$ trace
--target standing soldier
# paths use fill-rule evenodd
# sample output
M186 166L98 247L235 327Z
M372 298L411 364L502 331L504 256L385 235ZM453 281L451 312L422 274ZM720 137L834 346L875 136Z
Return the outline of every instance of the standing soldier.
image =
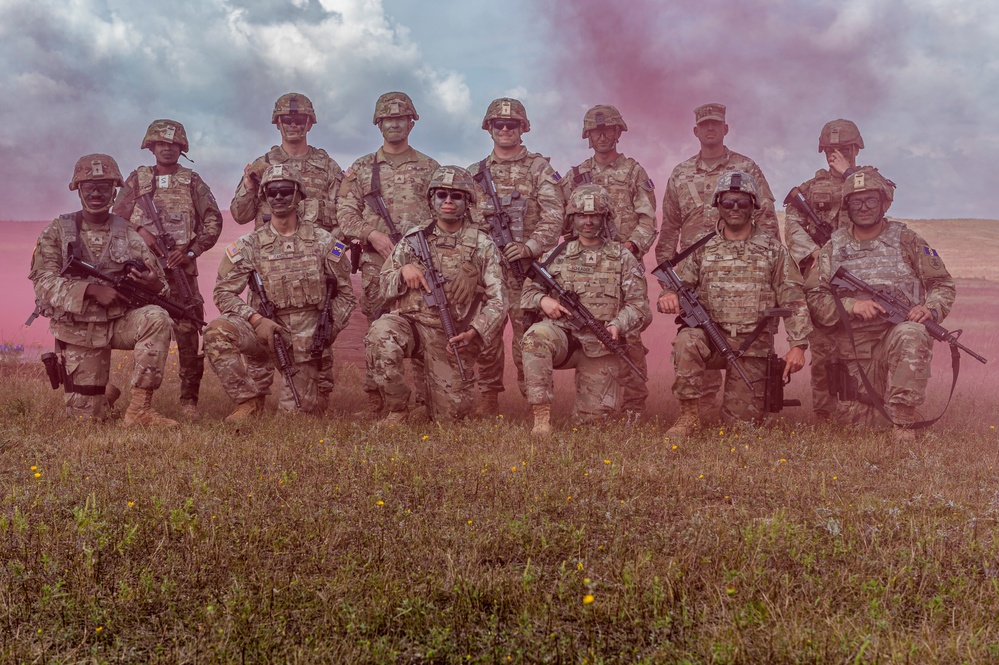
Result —
M893 200L894 184L884 178L872 167L862 167L845 179L843 187L843 202L851 223L836 230L831 239L820 251L815 269L810 272L806 286L809 307L815 319L824 326L841 326L836 330L837 352L840 358L848 360L848 370L854 382L864 372L877 394L868 396L867 403L852 401L842 402L836 416L848 423L877 424L879 416L870 403L873 399L883 403L894 425L893 436L897 442L910 442L916 437L910 426L919 420L916 408L923 403L930 372L933 339L922 322L942 322L952 308L956 295L955 284L938 254L916 233L899 222L888 220L885 215ZM886 291L911 306L907 321L894 325L881 316L883 308L863 294L833 288L829 282L841 266L873 288ZM852 331L852 342L840 318L836 300L839 299ZM833 376L830 382L839 383Z
M720 214L719 233L682 262L677 272L682 282L696 291L699 300L730 346L736 350L749 343L740 361L749 380L759 387L754 390L745 384L739 375L727 371L722 408L723 421L758 420L763 418L764 386L771 341L769 335L758 335L766 310L776 307L789 308L792 314L784 320L790 349L784 357L786 363L783 380L803 367L811 325L803 291L801 274L777 236L755 226L754 217L761 204L760 191L754 177L748 172L730 171L720 177L710 201ZM665 434L674 439L690 436L700 424L699 402L704 390L704 378L707 370L725 368L726 360L701 327L685 327L680 329L673 343L673 360L676 377L672 392L680 401L680 417ZM680 314L679 298L675 291L666 288L658 299L658 310L667 314Z
M825 154L829 168L817 171L814 178L791 190L786 199L785 237L790 254L806 277L822 247L836 229L850 225L847 210L843 203L842 188L847 175L856 170L858 152L865 146L857 125L850 120L838 119L826 123L820 133L818 151ZM836 399L830 394L826 366L835 351L834 330L825 328L813 320L814 331L809 338L811 355L810 366L813 413L821 420L829 419L837 409ZM818 223L808 214L809 210L817 218Z
M674 168L667 184L663 200L663 224L655 251L657 264L669 259L718 227L719 215L710 202L721 174L733 171L746 172L753 176L759 190L758 204L753 215L754 227L780 237L772 192L761 170L753 160L729 149L724 143L729 128L726 122L726 106L718 103L709 103L694 109L695 121L693 132L700 145L700 152ZM710 371L705 376L703 384L703 416L710 418L714 415L716 396L722 384L721 371Z
M361 308L370 325L383 311L384 304L380 293L379 272L399 238L426 218L426 197L431 178L440 164L435 160L410 146L409 137L419 116L410 97L403 92L388 92L377 98L372 123L378 127L383 137L383 145L377 151L357 159L346 172L341 186L338 218L344 234L348 239L361 244L360 270L362 287ZM365 375L363 389L368 397L368 407L362 415L377 417L385 407L377 386L368 370ZM413 368L417 383L422 383L422 370L416 361ZM378 209L377 203L385 205L383 211ZM418 390L418 400L423 398Z
M512 349L521 393L525 393L521 345L524 329L521 301L523 278L516 275L512 263L533 260L554 247L561 233L564 214L564 202L559 184L560 176L554 171L546 157L529 151L522 143L522 135L531 130L525 107L518 99L500 98L491 102L483 119L482 129L488 131L494 143L493 151L484 159L469 167L480 186L484 186L484 172L488 172L494 185L502 212L497 210L484 188L478 194L478 211L492 225L497 221L489 219L500 212L507 214L513 240L501 249L506 292L510 303L510 320L513 331ZM478 414L484 416L498 414L498 393L504 390L503 381L505 352L502 335L497 335L484 349L479 361L481 398Z
M579 295L581 304L599 321L605 325L612 338L617 340L643 329L651 320L645 275L634 255L623 244L605 238L605 227L615 216L615 207L607 190L597 184L580 185L572 192L566 210L576 237L563 243L545 257L544 264L561 287ZM576 398L573 416L580 422L600 421L620 409L622 396L621 373L628 371L619 357L603 346L592 331L575 329L567 316L573 313L550 295L543 284L529 279L524 287L521 303L523 309L543 314L544 318L530 327L523 337L524 368L528 402L532 405L534 416L533 436L551 436L550 409L553 398L553 368L576 368Z
M307 142L308 131L318 122L311 100L301 93L288 93L278 98L272 112L272 123L276 124L281 136L281 143L246 167L230 206L230 211L237 224L245 224L253 221L257 230L265 225L265 216L268 212L266 199L260 187L262 173L271 165L288 164L301 174L307 197L304 202L303 217L339 237L341 233L337 227L337 194L341 185L342 172L340 166L324 149L311 146Z
M656 202L653 183L645 170L637 161L618 152L617 145L622 133L629 129L616 107L598 104L584 114L582 138L587 139L594 152L592 157L573 167L568 175L562 179L564 198L568 201L573 191L582 184L593 183L600 185L609 193L614 206L613 224L608 223L605 229L611 239L621 243L637 258L641 269L642 257L651 249L656 233ZM648 394L646 385L635 372L626 372L622 378L624 385L623 408L630 422L637 421L644 409ZM629 347L629 357L647 375L646 350L637 331Z
M489 236L472 221L471 210L475 203L475 190L470 172L460 167L447 165L435 171L427 197L434 221L422 229L433 265L425 265L413 247L421 228L415 226L394 249L381 272L381 295L389 312L373 322L365 340L367 365L389 410L384 423L399 423L407 419L410 391L401 370L404 357L422 356L430 415L433 420L456 420L469 415L475 403L473 365L483 343L502 333L508 307L505 297L498 251ZM426 294L430 291L431 271L436 271L446 284L447 309L459 331L449 339L437 309L426 304ZM456 349L463 366L460 370L452 348ZM471 321L462 333L464 321Z
M236 423L261 413L274 376L274 360L282 364L282 346L287 346L289 366L281 368L286 378L278 401L281 410L320 414L326 410L333 383L331 345L337 333L345 327L356 302L350 284L346 246L327 231L300 220L296 209L306 189L299 173L285 163L269 166L262 175L260 187L272 216L268 225L238 239L228 247L221 263L213 299L221 314L205 331L206 354L226 393L239 405L225 420ZM238 296L249 286L253 295L247 303ZM275 310L264 315L269 302ZM318 331L325 329L328 333L324 339Z
M165 268L172 296L200 319L204 319L204 308L198 282L197 258L216 244L222 229L222 217L212 192L197 173L178 164L179 157L190 149L184 126L174 120L161 119L151 122L139 149L150 149L157 163L152 167L142 165L128 176L116 202L114 213L130 221ZM204 356L200 349L200 329L191 319L174 320L173 332L178 346L180 389L180 413L185 420L194 421L200 417L197 407L201 381L204 371Z
M104 420L121 391L108 385L112 349L134 349L135 368L132 374L132 396L123 421L129 425L178 426L177 422L158 414L151 406L153 393L161 384L170 341L171 318L165 310L154 305L130 309L128 302L113 286L90 279L62 275L67 258L76 257L113 276L126 275L139 286L161 296L169 292L161 268L141 237L121 217L110 214L116 188L124 183L114 158L103 154L89 154L77 160L69 189L78 192L83 210L59 217L43 230L36 245L29 277L34 285L38 306L37 312L50 318L50 329L56 340L59 370L65 389L66 415L72 418ZM149 269L142 273L129 263L136 260Z

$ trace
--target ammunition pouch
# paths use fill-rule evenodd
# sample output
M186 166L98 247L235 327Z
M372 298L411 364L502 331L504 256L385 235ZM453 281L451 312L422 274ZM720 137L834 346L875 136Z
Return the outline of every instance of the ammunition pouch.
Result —
M41 355L41 360L44 365L46 373L49 379L51 387L54 391L64 384L66 378L64 361L54 352L48 352Z

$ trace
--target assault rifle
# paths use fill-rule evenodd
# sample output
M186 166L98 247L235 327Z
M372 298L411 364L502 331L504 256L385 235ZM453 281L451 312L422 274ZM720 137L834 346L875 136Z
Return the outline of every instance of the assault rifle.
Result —
M444 286L444 279L433 263L432 256L426 238L424 229L420 228L416 232L409 233L406 237L411 246L425 267L425 275L431 291L424 293L424 299L427 305L435 309L440 319L445 337L449 340L457 335L455 323L450 311ZM453 353L462 381L468 380L459 352L459 345L455 343L450 343L449 348Z
M835 288L841 288L848 291L862 293L870 296L871 300L881 306L884 310L882 317L889 322L896 325L907 321L911 306L891 294L888 290L875 288L862 280L844 267L840 265L830 282L830 287ZM957 341L963 331L959 330L950 332L934 321L927 320L922 323L933 338L948 344L965 352L983 364L988 363L987 359Z
M494 213L488 217L491 237L502 255L502 251L507 245L517 241L512 235L510 216L502 206L490 169L485 167L473 176L474 181L479 183L492 205ZM518 282L522 282L525 278L527 273L521 260L510 262L504 258L503 262L509 266ZM520 192L514 192L511 196L515 198L520 196Z
M298 370L295 366L290 352L280 332L275 330L273 334L273 346L279 369L282 373L288 386L291 391L297 408L301 409L301 400L293 379ZM249 287L259 302L258 313L271 320L277 322L277 309L275 304L267 298L262 281L257 271L250 272Z
M798 187L793 187L783 201L784 206L791 205L809 218L813 225L815 231L809 234L812 239L818 246L822 247L830 240L833 229L830 225L820 219L808 203Z
M392 220L391 215L384 201L380 187L364 195L364 201L382 218L389 230L389 235L393 244L397 244L401 240L402 236Z
M326 293L324 302L310 348L311 357L320 363L325 348L330 344L334 336L332 304L333 300L337 295L338 287L335 277L327 276L326 283Z
M149 269L138 259L133 259L124 264L124 271L118 275L110 275L74 255L74 243L70 243L67 259L61 271L61 276L74 277L88 277L97 279L110 285L123 297L127 300L130 308L135 308L151 305L162 307L173 319L188 319L194 323L202 329L207 323L196 313L192 312L186 307L174 301L147 290L128 278L132 271L143 273Z
M784 398L784 389L786 384L783 376L786 365L786 361L775 352L774 345L774 339L777 333L780 318L786 317L791 314L791 308L771 308L765 311L767 330L769 338L769 347L764 385L764 413L779 413L784 407L801 406L801 401L796 399L790 400Z
M698 327L703 330L717 351L722 354L729 366L734 368L749 388L753 390L752 383L739 362L737 354L731 347L718 327L712 320L700 302L694 289L685 285L675 271L675 266L714 236L716 232L711 232L672 259L664 261L653 270L653 274L677 294L681 310L680 319L689 327Z
M549 292L554 293L556 298L561 305L570 311L569 323L577 330L588 330L595 335L605 348L619 356L628 366L643 382L647 381L647 376L634 362L628 355L626 344L613 338L604 323L595 318L591 312L583 305L578 294L562 287L542 263L534 261L528 268L531 279L543 285Z
M153 223L157 231L155 235L151 234L160 253L159 260L161 265L170 278L171 284L176 288L181 301L192 314L196 314L198 307L203 301L199 294L195 294L192 290L186 273L181 266L167 267L167 261L170 253L177 248L175 238L165 230L160 212L155 204L151 193L148 192L136 199L136 203Z

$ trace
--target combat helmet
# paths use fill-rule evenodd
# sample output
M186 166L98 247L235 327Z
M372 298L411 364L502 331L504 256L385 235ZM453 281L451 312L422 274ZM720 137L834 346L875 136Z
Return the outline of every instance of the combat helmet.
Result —
M610 196L606 189L600 185L594 184L585 184L576 188L572 193L566 205L566 216L579 213L588 214L603 214L607 220L613 219L614 207Z
M278 120L279 116L289 114L304 114L308 116L313 124L317 124L318 120L311 101L308 97L303 94L294 92L285 94L278 98L272 112L272 124L278 124Z
M844 119L837 119L828 122L824 125L820 133L818 148L820 153L829 148L838 148L853 145L859 150L864 148L864 143L858 128L854 122Z
M896 183L882 176L875 167L865 166L859 168L845 179L842 189L843 198L845 202L853 194L865 191L877 191L885 205L884 212L889 208L893 200Z
M262 174L260 180L260 188L263 189L267 184L277 181L287 181L294 182L297 186L302 199L307 197L304 181L299 171L291 165L282 163L269 166Z
M628 128L621 114L614 106L608 105L596 105L588 110L584 116L583 123L582 138L587 138L590 131L603 126L616 126L620 127L622 132L627 131Z
M123 186L123 178L116 162L110 155L96 153L83 156L75 163L74 172L69 187L69 191L76 191L81 182L92 181L112 181L117 188Z
M721 194L727 191L743 192L751 195L755 209L760 209L760 197L758 185L755 179L751 174L741 171L730 171L723 174L719 179L712 197L711 202L712 207L718 207L718 202Z
M449 189L463 191L468 197L470 204L475 204L476 197L473 177L467 169L454 165L439 166L433 174L428 189L427 199L432 209L434 192L438 189Z
M376 102L373 118L373 124L378 125L381 119L388 117L403 116L409 116L415 121L419 120L419 116L412 100L406 93L395 91L386 93L380 96Z
M159 141L179 144L181 153L186 153L189 149L189 144L184 126L179 122L167 119L157 119L150 124L143 139L140 149L152 149L153 145Z
M482 129L488 131L490 122L495 119L512 119L520 121L522 128L522 133L526 133L530 131L530 123L523 103L516 99L503 97L496 99L490 103L482 122Z

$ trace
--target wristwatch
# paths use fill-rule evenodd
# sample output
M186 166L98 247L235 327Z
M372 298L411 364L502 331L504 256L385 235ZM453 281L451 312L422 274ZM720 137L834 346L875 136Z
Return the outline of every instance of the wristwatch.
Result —
M188 251L187 254L188 258L193 259L197 258L196 257L195 253L192 251Z

